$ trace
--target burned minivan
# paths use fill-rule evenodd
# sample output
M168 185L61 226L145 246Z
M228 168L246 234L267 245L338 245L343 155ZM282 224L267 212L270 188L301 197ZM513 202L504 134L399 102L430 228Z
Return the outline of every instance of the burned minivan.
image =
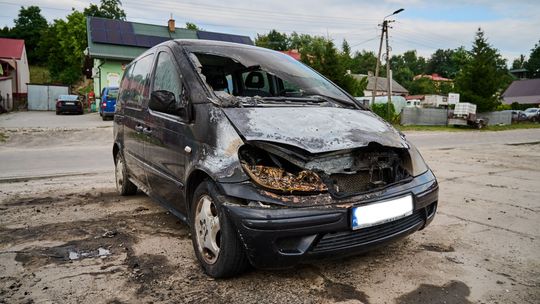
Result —
M196 256L206 273L214 278L238 275L250 264L258 268L284 268L316 258L354 255L424 228L433 220L438 204L438 185L435 177L415 147L400 133L340 88L310 68L287 55L267 49L231 43L197 40L176 40L163 43L147 51L127 66L121 84L114 121L114 156L117 188L122 195L135 194L138 188L189 225Z

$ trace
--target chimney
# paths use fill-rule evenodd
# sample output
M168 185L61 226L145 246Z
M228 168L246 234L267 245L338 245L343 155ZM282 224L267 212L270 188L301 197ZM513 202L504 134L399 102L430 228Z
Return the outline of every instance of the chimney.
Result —
M174 31L175 33L175 21L172 17L172 13L171 16L169 20L168 21L168 28L169 32L173 33Z

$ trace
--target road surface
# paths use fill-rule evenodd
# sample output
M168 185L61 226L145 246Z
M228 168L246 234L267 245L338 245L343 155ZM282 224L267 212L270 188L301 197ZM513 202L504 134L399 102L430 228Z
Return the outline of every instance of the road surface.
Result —
M0 147L0 303L283 303L521 303L540 303L540 169L540 129L497 132L410 132L406 135L417 145L441 184L437 216L429 227L404 239L362 255L344 259L316 261L290 269L275 271L252 270L238 277L226 280L211 280L203 273L195 258L187 226L142 194L130 197L119 197L115 191L110 149L112 138L111 122L102 122L97 115L85 115L82 127L68 117L56 117L49 113L20 113L22 126L12 119L7 123L0 114L0 131L9 137Z

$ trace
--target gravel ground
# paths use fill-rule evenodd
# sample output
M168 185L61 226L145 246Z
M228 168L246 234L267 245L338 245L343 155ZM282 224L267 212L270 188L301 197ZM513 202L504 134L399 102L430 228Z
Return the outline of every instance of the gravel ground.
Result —
M495 139L480 145L473 142L452 146L432 144L423 133L407 135L419 142L421 151L439 179L440 185L440 206L434 222L426 229L385 247L352 258L312 262L292 269L276 271L252 270L239 277L225 280L212 280L204 274L195 259L188 229L184 224L142 194L127 198L116 195L112 170L62 176L50 177L43 176L0 180L0 303L154 303L175 302L198 303L534 303L540 303L540 193L539 186L540 140L530 140L531 136L540 139L540 130L535 133L499 132ZM104 144L111 129L94 127L84 130L63 131L61 140L55 139L57 130L19 130L11 130L5 143L0 143L0 152L15 149L32 149L55 150L59 145L76 146L82 143ZM457 135L445 133L434 134L443 138ZM5 160L0 153L0 167L4 166ZM519 140L520 136L529 138L524 142Z

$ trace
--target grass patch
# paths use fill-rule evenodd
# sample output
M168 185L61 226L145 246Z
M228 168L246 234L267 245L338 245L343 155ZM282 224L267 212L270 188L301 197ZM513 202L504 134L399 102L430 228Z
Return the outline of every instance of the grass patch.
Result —
M0 143L3 143L7 141L8 137L7 135L0 131Z
M471 127L465 127L457 126L459 127L449 126L424 126L412 125L408 126L394 125L395 128L401 131L438 131L453 132L457 132L477 131L479 130ZM527 129L540 128L540 123L528 123L522 123L507 125L501 125L489 126L479 131L499 131L519 129Z
M30 77L30 81L31 83L44 84L49 83L51 82L49 70L45 67L37 66L29 66Z

